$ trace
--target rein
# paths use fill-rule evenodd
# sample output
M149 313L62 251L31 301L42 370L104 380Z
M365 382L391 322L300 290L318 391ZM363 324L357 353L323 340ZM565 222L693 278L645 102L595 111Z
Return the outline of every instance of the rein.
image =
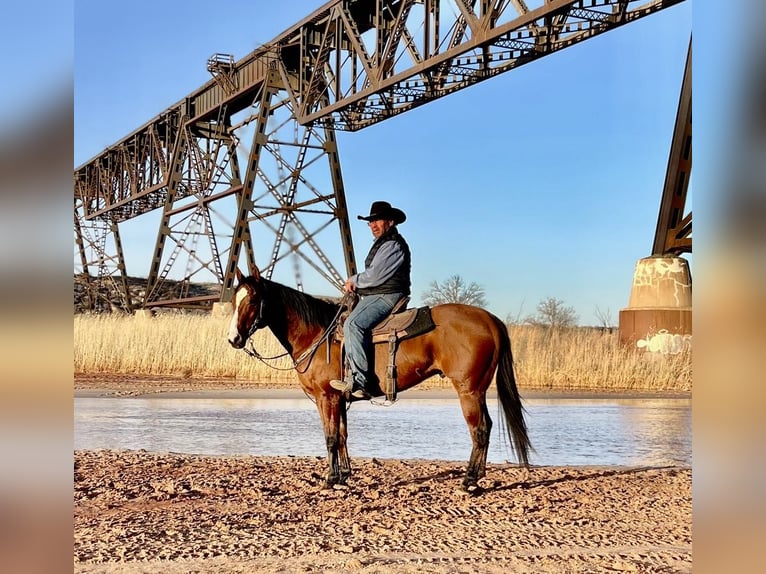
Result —
M321 344L327 340L336 327L338 321L346 305L349 295L347 292L341 300L337 312L329 324L324 330L298 358L293 360L293 365L285 368L275 366L266 362L279 359L290 355L287 351L279 355L268 357L264 357L256 350L252 341L252 336L256 331L265 326L263 320L264 298L261 298L258 315L250 329L248 336L248 343L250 347L243 347L243 350L250 356L259 360L265 365L274 370L283 371L295 370L299 373L303 374L308 370L312 358ZM299 370L299 366L308 360L308 362L303 370Z

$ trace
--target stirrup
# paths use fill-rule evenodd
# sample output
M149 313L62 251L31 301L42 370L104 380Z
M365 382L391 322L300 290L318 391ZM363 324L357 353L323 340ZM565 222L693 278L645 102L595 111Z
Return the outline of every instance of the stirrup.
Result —
M350 392L353 387L353 382L351 381L335 380L331 380L329 384L334 389L343 392Z
M372 396L366 389L364 386L358 385L356 389L351 392L351 397L358 399L365 400L371 400Z

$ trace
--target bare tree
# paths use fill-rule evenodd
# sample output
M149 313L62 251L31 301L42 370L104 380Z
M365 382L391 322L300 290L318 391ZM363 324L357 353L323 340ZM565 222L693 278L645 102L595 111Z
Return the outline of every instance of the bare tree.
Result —
M478 306L479 307L486 307L488 303L485 296L484 288L474 282L467 284L460 275L453 275L447 279L442 283L435 281L431 282L427 291L422 294L422 298L425 304L431 306L446 303L459 303Z
M609 308L603 311L600 307L596 306L594 313L598 321L598 326L606 330L610 331L614 328L614 324L612 318Z
M579 319L573 307L565 305L563 301L552 297L548 297L540 302L537 307L537 313L527 318L527 323L534 325L552 328L559 328L572 327L576 325Z

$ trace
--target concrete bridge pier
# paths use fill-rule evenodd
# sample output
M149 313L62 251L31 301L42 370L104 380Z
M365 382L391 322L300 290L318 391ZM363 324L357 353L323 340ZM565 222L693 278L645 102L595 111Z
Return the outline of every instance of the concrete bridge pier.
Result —
M620 310L619 321L619 340L623 344L656 353L671 354L680 352L691 345L692 325L692 284L688 261L680 257L655 255L641 259L636 263L628 308Z

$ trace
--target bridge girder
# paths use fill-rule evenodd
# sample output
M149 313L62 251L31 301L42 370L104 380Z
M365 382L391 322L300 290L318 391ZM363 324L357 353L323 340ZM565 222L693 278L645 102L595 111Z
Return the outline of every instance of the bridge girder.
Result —
M518 0L333 0L240 60L217 53L206 62L213 79L74 171L74 190L81 221L102 220L115 225L160 208L163 213L146 292L152 294L181 251L196 259L196 270L187 263L186 282L201 268L207 268L221 285L219 300L227 300L242 246L249 266L255 265L253 230L255 226L275 235L269 260L259 260L259 266L274 266L291 254L302 259L337 287L341 274L316 240L316 235L336 220L340 234L346 275L356 270L334 130L359 130L684 1L678 0L539 0L536 7ZM320 142L308 143L291 171L301 173L306 151L317 145L329 168L329 194L296 177L311 197L301 199L279 173L286 166L277 159L277 173L268 173L240 143L248 138L239 133L263 112L262 96L270 85L281 109L289 109L291 123L310 131ZM183 244L199 235L170 222L193 207L198 227L203 221L210 253L202 259L195 248ZM210 211L229 197L237 201L235 220L223 225L224 234L213 232ZM304 219L319 214L331 220L309 230ZM278 158L283 141L276 137L264 148ZM300 234L297 242L285 241L285 224ZM168 256L164 246L177 235L175 251ZM249 159L240 175L238 153ZM260 204L252 198L270 196L272 204ZM252 148L266 144L255 134ZM269 215L277 215L282 221L270 225ZM232 243L219 252L219 241ZM211 148L224 150L215 158Z

